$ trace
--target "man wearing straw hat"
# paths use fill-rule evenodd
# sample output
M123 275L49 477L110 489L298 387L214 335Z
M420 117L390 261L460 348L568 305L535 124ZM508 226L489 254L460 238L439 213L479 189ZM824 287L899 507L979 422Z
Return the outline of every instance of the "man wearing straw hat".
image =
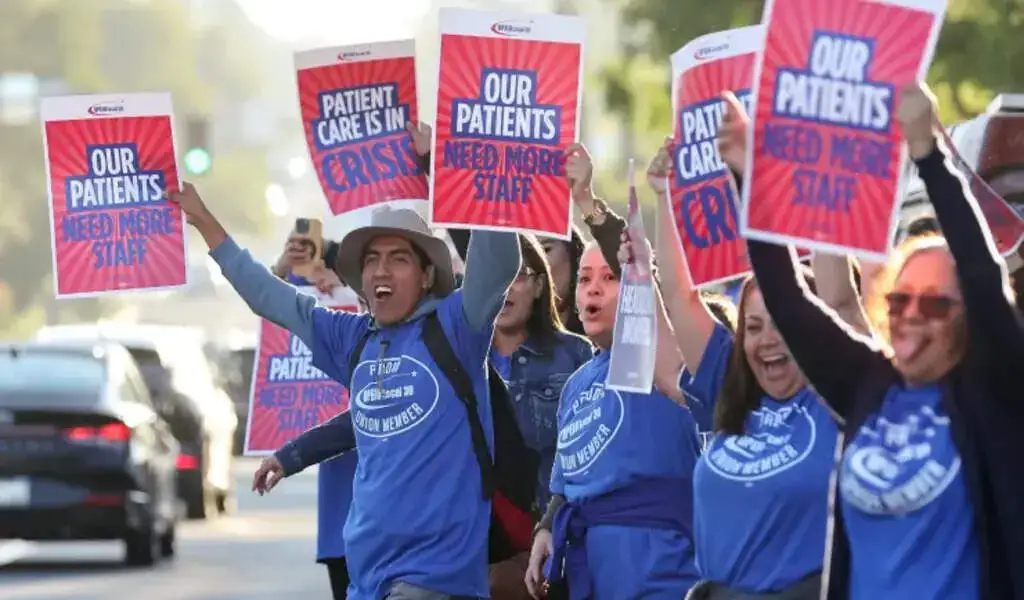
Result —
M329 457L341 447L358 447L359 457L345 539L350 576L349 599L438 600L488 597L488 534L491 504L483 499L480 471L471 441L467 411L431 357L421 337L425 321L436 319L474 385L479 419L490 447L494 448L486 366L495 318L502 308L507 290L520 270L521 255L514 233L476 232L470 242L464 285L456 290L449 250L413 209L382 210L373 215L371 225L351 231L340 244L337 267L343 279L368 302L369 316L330 311L274 276L233 241L202 202L192 185L185 183L182 192L170 194L202 236L227 279L255 313L289 330L309 348L314 366L351 390L351 410L303 434L263 462L254 477L253 490L268 493L280 479ZM295 373L297 379L314 378L318 373Z

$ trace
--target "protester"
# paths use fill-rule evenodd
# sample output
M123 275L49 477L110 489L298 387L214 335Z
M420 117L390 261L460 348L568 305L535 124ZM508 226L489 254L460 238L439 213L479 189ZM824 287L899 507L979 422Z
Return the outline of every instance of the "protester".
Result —
M830 414L808 386L765 309L756 279L745 278L739 294L739 317L735 335L714 319L690 278L667 203L659 203L658 236L659 275L674 333L690 372L682 374L679 385L688 398L704 403L714 414L713 435L694 472L694 540L697 550L697 569L705 582L692 591L689 598L712 600L767 597L797 600L817 598L821 587L821 572L825 546L829 484L838 430ZM831 294L835 303L851 307L863 326L865 322L845 259L824 260L816 256L818 268L836 291ZM665 182L672 169L671 137L653 158L647 173L648 183L660 199L667 193ZM845 276L845 283L833 271Z
M563 389L559 410L559 442L551 481L552 501L536 532L526 582L535 599L544 595L545 576L541 567L548 558L547 582L557 585L566 580L571 599L681 598L696 580L690 527L691 474L700 449L691 413L657 389L648 394L628 393L605 389L620 283L598 247L592 244L582 255L576 300L587 335L599 349L597 356L574 373ZM678 372L681 361L659 297L657 361L673 363ZM678 389L672 392L681 401Z
M505 293L520 268L519 246L513 233L478 232L471 239L464 287L456 291L447 244L432 235L423 219L413 210L376 211L370 226L351 231L341 243L339 268L345 280L369 302L370 316L329 311L273 276L236 245L200 199L193 186L186 184L183 191L172 195L204 239L228 280L256 313L288 329L311 349L314 365L353 392L353 409L303 434L306 444L290 443L260 466L254 477L254 489L262 493L271 490L281 478L338 453L316 455L323 445L359 446L359 457L352 504L345 529L345 547L351 579L348 596L355 599L488 597L488 535L491 505L482 490L482 471L469 434L481 430L487 444L491 444L492 415L489 402L479 402L471 416L448 382L435 376L436 366L423 342L422 331L431 321L439 326L466 370L477 398L489 398L486 364L495 320L505 301Z
M913 237L892 257L870 303L884 305L886 314L874 324L886 347L856 333L822 309L796 277L792 255L785 248L748 240L749 254L767 306L804 374L844 422L845 447L839 474L840 500L834 513L834 531L828 583L829 598L999 599L1024 597L1024 517L1019 502L1024 493L1024 466L1009 457L1020 455L1024 411L1010 397L1024 384L1024 335L1009 297L1006 273L975 200L947 158L946 149L936 142L936 107L934 98L922 84L907 85L896 105L896 117L946 237ZM742 153L745 134L722 142ZM745 120L741 105L734 102L730 110Z
M490 361L508 385L520 429L528 445L538 452L540 459L536 490L536 506L542 511L550 501L549 488L557 438L559 396L569 376L593 356L592 348L587 340L569 332L562 325L556 305L551 273L542 248L532 236L519 235L524 264L509 290L505 305L497 319ZM492 566L491 597L495 600L512 600L529 596L524 585L524 577L530 552L524 552L507 561Z
M357 464L356 451L343 453L320 464L317 476L317 561L327 567L333 600L345 600L350 579L345 558L343 531L351 503L353 480ZM275 275L293 285L315 287L323 294L334 295L339 287L351 294L353 301L362 306L363 302L341 280L333 268L336 263L339 244L333 241L326 241L322 257L325 268L316 271L313 282L293 273L292 267L312 259L307 250L294 236L290 236L286 243L284 251L271 270Z

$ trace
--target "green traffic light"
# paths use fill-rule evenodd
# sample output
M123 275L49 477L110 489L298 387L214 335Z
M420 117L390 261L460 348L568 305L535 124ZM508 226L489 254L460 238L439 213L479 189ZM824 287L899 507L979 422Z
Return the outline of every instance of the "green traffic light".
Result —
M202 175L209 171L212 165L212 159L210 153L206 150L202 148L191 148L186 153L184 157L184 165L187 172L192 175Z

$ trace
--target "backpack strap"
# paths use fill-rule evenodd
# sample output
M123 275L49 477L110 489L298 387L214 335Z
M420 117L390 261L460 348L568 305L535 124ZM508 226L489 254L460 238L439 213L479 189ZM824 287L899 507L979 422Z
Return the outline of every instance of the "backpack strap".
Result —
M478 411L478 403L473 388L472 380L457 357L435 311L424 317L422 338L431 357L446 377L466 409L474 452L481 474L484 500L490 500L496 488L492 459Z
M351 352L349 360L349 383L351 388L352 379L354 376L355 371L361 360L362 353L373 331L367 330L359 339Z

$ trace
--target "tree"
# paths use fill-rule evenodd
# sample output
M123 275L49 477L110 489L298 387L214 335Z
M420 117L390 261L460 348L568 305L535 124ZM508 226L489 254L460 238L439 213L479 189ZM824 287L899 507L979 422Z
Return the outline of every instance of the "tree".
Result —
M0 73L30 73L71 93L89 93L167 90L173 93L176 111L211 115L220 101L258 96L261 86L258 62L252 59L255 41L241 36L229 25L199 30L193 26L184 3L177 0L91 0L85 3L50 0L6 0L0 4ZM41 323L44 315L97 320L110 305L110 301L83 301L54 303L42 141L38 122L0 125L0 271L0 336L25 336ZM252 197L260 198L267 181L265 161L244 148L235 155L217 156L218 167L209 177L209 187L222 191L217 203L226 222L246 232L263 226L263 213L252 209Z

